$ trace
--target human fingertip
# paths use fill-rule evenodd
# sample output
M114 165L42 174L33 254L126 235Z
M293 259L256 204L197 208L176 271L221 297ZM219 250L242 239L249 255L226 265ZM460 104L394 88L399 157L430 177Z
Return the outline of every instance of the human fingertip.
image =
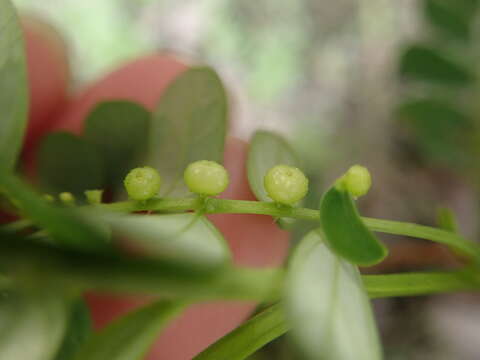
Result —
M84 121L89 112L101 101L116 100L128 100L141 104L150 110L154 109L162 94L170 83L181 73L188 68L188 64L181 59L171 54L165 53L155 53L130 62L107 75L81 92L77 98L68 107L62 117L59 118L55 126L57 128L78 133L82 130Z
M29 123L27 132L26 145L27 149L33 146L36 141L45 133L53 122L54 116L67 101L70 73L67 53L67 45L57 30L51 25L38 17L31 15L26 15L21 17L21 24L24 31L30 101Z

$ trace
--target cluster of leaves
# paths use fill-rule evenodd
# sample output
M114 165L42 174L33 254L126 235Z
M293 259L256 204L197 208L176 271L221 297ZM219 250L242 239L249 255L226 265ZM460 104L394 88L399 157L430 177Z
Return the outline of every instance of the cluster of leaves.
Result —
M478 47L477 43L478 35L475 20L479 4L479 0L461 0L453 2L442 0L423 0L418 3L422 8L427 28L427 35L422 39L407 46L400 56L399 72L406 91L402 101L397 110L397 116L406 126L416 146L428 161L460 170L478 169L477 160L479 152L478 133L478 109L476 105L478 96L478 76L477 67Z
M24 220L0 227L0 358L44 360L106 359L119 360L141 359L163 328L189 304L207 300L252 300L272 305L199 354L195 359L244 359L268 342L290 330L302 353L309 359L381 359L382 355L369 298L479 289L480 281L476 268L445 273L361 276L357 266L377 264L387 255L386 249L375 237L371 230L416 236L447 244L467 255L474 265L480 261L480 249L451 231L373 219L361 218L356 207L348 174L326 191L318 210L280 205L270 202L262 182L267 170L278 164L298 166L298 159L283 138L262 130L254 135L248 158L248 177L251 188L260 201L239 201L210 198L206 201L192 196L182 180L182 173L189 163L198 160L222 161L227 123L226 92L215 72L208 68L192 68L176 79L163 96L152 114L137 104L115 101L99 104L88 116L83 136L60 133L50 134L42 144L39 159L41 189L55 194L68 191L81 198L85 189L108 188L112 200L120 200L125 193L118 187L130 167L147 164L159 170L164 180L159 197L144 202L122 201L96 205L64 206L48 201L15 175L14 168L21 145L27 105L25 63L16 15L8 0L0 0L0 29L9 36L0 38L0 88L7 86L10 91L0 92L0 104L8 104L7 111L0 120L0 190ZM223 236L203 214L210 212L235 212L258 213L279 217L279 226L289 226L288 218L311 219L318 226L300 242L286 268L256 269L237 267L232 264L229 248ZM158 295L159 299L126 315L97 333L92 330L89 311L82 299L83 292L96 291ZM129 238L145 256L129 256L118 246L120 238ZM354 195L364 193L364 186L354 186ZM147 216L131 213L139 210L156 212Z

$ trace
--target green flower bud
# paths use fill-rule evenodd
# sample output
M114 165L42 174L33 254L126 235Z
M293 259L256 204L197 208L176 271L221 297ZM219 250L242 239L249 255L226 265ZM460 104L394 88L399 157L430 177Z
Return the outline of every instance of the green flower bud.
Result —
M352 196L356 197L360 197L367 194L372 184L371 176L367 168L359 165L354 165L337 181L337 185L349 192Z
M201 160L192 163L188 165L184 173L184 179L185 183L191 192L201 195L214 196L223 192L227 187L229 183L229 175L225 168L221 165L213 161Z
M84 193L88 203L93 205L100 204L102 203L103 190L86 190Z
M162 183L162 179L157 170L151 167L147 166L146 167L136 168L130 171L127 175L124 180L124 185L127 192L130 198L134 200L140 201L144 201L149 199L157 195L160 189Z
M62 203L66 205L71 206L75 205L75 198L72 193L68 192L63 192L59 194L59 198Z
M50 203L51 203L55 202L55 198L52 195L48 194L44 194L43 196L44 200L45 200Z
M276 165L268 171L264 178L264 187L269 197L276 202L281 204L292 205L304 198L308 191L308 180L301 170L295 167L284 165Z

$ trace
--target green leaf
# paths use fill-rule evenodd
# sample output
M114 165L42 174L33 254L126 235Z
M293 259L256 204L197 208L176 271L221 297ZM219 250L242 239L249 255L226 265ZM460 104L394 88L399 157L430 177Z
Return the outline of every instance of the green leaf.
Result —
M0 190L6 194L15 205L19 208L22 213L38 226L49 233L58 245L65 247L91 251L94 250L103 250L107 248L108 239L103 232L98 229L98 225L87 220L85 216L66 208L55 207L38 195L28 186L12 175L0 173Z
M0 169L12 170L14 167L23 142L23 136L27 121L28 97L28 89L23 35L16 12L10 0L0 0L0 107L1 111L0 120Z
M426 17L434 27L446 34L462 40L469 40L471 35L471 23L476 9L477 1L465 0L458 0L454 2L447 0L425 0L425 13Z
M70 192L79 198L83 198L83 191L90 189L98 189L103 188L105 175L104 162L99 152L96 148L82 138L67 132L57 132L47 135L43 140L39 150L38 167L39 179L43 189L48 192L55 193Z
M284 138L274 133L267 131L257 131L252 138L250 143L247 163L248 179L251 188L256 197L260 201L272 201L267 194L264 185L264 177L268 170L274 166L280 164L298 167L301 167L300 161L292 148ZM279 225L287 228L293 224L296 220L284 218L279 220ZM303 205L301 201L298 206Z
M111 324L91 338L74 359L80 360L138 360L142 359L152 344L156 339L159 333L167 324L172 319L180 313L183 309L184 305L177 302L173 302L161 300L141 308L124 316Z
M283 306L277 304L272 306L250 319L210 346L192 360L214 360L218 359L239 360L245 359L252 354L271 341L282 335L287 331L288 327L284 317Z
M83 299L79 299L71 305L70 314L67 327L62 345L56 355L55 360L64 360L73 359L73 357L79 350L84 343L85 343L92 333L92 323L89 310L86 303Z
M50 289L42 289L41 292L23 290L4 292L0 293L0 359L6 359L51 360L59 346L66 328L68 313L68 305L64 298Z
M186 262L206 266L223 266L230 260L231 256L227 243L221 234L210 221L203 216L191 213L183 214L157 215L128 215L110 214L106 216L107 222L111 225L113 232L134 240L131 245L151 257L158 257L168 260Z
M165 298L186 298L199 300L216 299L257 300L269 300L278 296L284 272L279 269L260 269L238 268L227 266L223 268L159 259L133 257L114 253L89 253L63 249L34 241L3 238L0 242L0 262L6 274L14 281L38 282L38 276L42 280L47 279L59 288L79 291L96 290L94 291L134 294L157 294Z
M402 76L409 79L422 80L452 86L462 86L471 84L476 79L471 70L466 68L438 50L421 45L412 45L405 51L400 60L400 72Z
M107 180L108 184L114 188L121 184L128 171L138 166L143 165L141 162L142 158L145 154L148 140L148 134L151 118L151 114L142 106L132 102L124 101L107 101L98 104L88 116L85 123L84 136L91 143L96 145L105 161Z
M227 121L227 100L225 91L221 82L216 73L211 68L197 67L189 70L180 75L166 91L162 96L154 115L150 135L148 154L148 165L158 169L164 180L160 195L180 197L190 193L183 182L183 172L189 163L199 160L210 160L222 163Z
M367 266L373 265L382 261L386 256L388 252L384 245L380 243L370 230L364 224L359 214L353 199L347 191L336 186L332 186L323 196L320 205L320 220L325 237L325 240L334 252L351 262L358 265Z
M319 231L313 231L304 238L293 255L291 262L286 284L286 302L287 320L291 324L293 336L300 348L308 359L321 360L373 360L382 358L381 349L371 307L358 270L356 267L332 253L322 240Z
M428 156L439 162L455 165L461 164L465 165L469 164L471 149L469 148L473 143L471 136L474 132L473 120L459 109L455 106L445 101L434 99L421 99L417 100L411 100L404 103L397 109L397 115L408 127L414 137L419 148Z

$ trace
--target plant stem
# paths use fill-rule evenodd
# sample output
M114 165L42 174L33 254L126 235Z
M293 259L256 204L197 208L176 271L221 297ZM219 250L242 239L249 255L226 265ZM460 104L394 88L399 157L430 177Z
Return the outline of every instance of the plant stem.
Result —
M185 198L183 199L154 199L143 203L130 201L98 205L99 207L107 210L127 212L142 211L179 212L201 210L208 214L222 213L227 214L255 214L315 221L319 222L320 216L319 211L314 209L277 206L275 203L269 202L238 200L209 198L204 205L199 198ZM447 245L472 258L480 263L480 247L474 243L453 232L431 227L410 223L363 217L364 222L372 231L418 238L432 241Z
M413 296L434 294L452 292L480 290L480 278L478 275L461 271L453 272L439 272L417 273L390 274L386 275L363 275L362 278L370 298L379 298L403 296Z
M410 223L386 220L370 218L363 218L366 225L373 231L386 233L390 234L408 236L429 240L446 245L456 249L460 252L480 262L480 247L475 243L464 238L456 233L436 228Z
M93 205L97 208L111 211L126 212L153 211L164 212L180 212L199 209L200 203L199 198L181 198L179 199L152 199L144 202L136 201L127 201L104 204Z

